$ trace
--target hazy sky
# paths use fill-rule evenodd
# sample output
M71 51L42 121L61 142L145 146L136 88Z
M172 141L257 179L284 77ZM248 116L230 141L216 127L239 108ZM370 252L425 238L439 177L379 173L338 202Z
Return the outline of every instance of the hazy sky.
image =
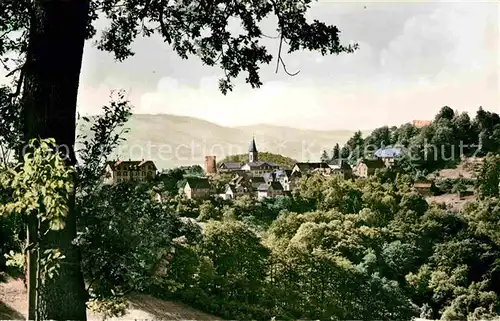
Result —
M352 55L328 56L307 52L284 56L289 71L302 70L297 77L289 77L282 71L275 75L275 62L262 67L263 87L252 90L246 83L238 84L233 92L224 97L217 89L217 80L221 74L220 69L203 66L197 56L183 61L159 38L138 39L134 46L135 56L122 63L115 63L111 55L97 51L90 42L86 45L79 97L79 109L81 113L97 113L101 105L107 102L110 90L122 88L131 91L130 98L135 107L135 113L164 113L197 117L223 125L233 126L264 123L315 129L372 128L388 124L398 124L415 119L430 119L443 104L462 111L475 112L480 105L494 112L500 112L499 63L500 59L499 26L500 9L497 1L440 2L354 2L323 0L313 6L310 16L338 26L344 43L355 41L361 45L359 51ZM271 54L277 52L278 40L265 39ZM275 29L274 21L265 21L263 29L270 36Z

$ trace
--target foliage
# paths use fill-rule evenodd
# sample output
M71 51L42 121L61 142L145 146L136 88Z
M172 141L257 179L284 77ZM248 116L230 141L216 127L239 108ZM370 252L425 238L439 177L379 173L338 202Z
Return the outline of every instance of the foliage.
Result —
M277 164L280 168L285 169L291 169L297 161L288 157L282 155L265 152L259 152L259 160L262 161L271 162ZM226 162L233 162L246 163L248 160L248 154L240 154L238 155L233 155L229 156L222 160L217 163L220 164Z
M431 172L437 169L452 167L459 163L462 156L483 156L490 152L496 153L500 151L500 117L495 113L486 112L480 107L472 121L467 113L458 114L449 107L444 105L440 110L431 124L422 128L418 128L409 123L396 127L389 128L386 126L377 128L369 135L363 139L361 132L356 132L342 148L341 155L344 159L357 159L368 156L374 151L368 151L368 145L376 149L387 146L403 147L403 159L397 164L400 170L415 173L419 171Z
M0 163L5 166L12 160L12 152L19 149L21 137L21 124L20 113L21 109L17 101L12 99L12 92L8 86L0 86L0 159Z
M96 300L92 298L87 304L90 311L102 315L102 319L103 321L109 318L114 317L120 317L125 315L126 311L129 306L127 301L122 297L115 297L113 298L109 298L105 300L101 301Z
M0 182L3 188L12 191L11 199L4 204L0 204L0 214L23 215L34 229L30 231L30 243L21 251L32 251L36 262L34 274L36 282L36 286L34 294L36 298L34 309L37 318L43 317L46 308L38 303L41 297L46 294L47 281L58 275L61 264L67 263L65 254L51 238L50 232L60 230L65 227L67 215L71 201L71 195L74 188L72 182L73 171L67 167L53 139L42 140L32 139L23 151L24 161L22 165L5 169L1 173ZM16 265L20 266L18 257L10 257L17 261Z
M12 202L0 206L0 213L14 213L34 216L42 222L47 222L51 230L57 230L63 228L69 200L69 195L72 189L71 180L72 171L66 167L64 161L56 152L56 146L53 140L49 139L47 140L32 140L27 147L31 152L24 153L24 162L23 166L13 169L9 169L1 173L2 174L1 181L4 188L10 188L13 192L13 198Z
M211 185L216 193L218 194L220 193L224 193L227 185L233 178L233 175L232 175L228 173L218 173L214 175L211 175L209 178Z
M198 220L201 221L215 220L219 220L222 218L221 215L220 211L209 201L204 201L200 206Z
M364 157L365 149L365 140L361 131L356 131L350 139L346 143L342 148L340 152L342 159L347 159L352 162Z
M490 154L485 158L478 175L478 186L479 194L483 197L498 197L500 192L500 156Z
M448 178L446 179L441 180L435 184L439 192L439 194L452 193L453 193L466 190L468 186L473 186L476 184L476 180L468 179L463 178L453 179Z
M80 230L77 243L82 250L83 266L92 299L90 307L108 317L122 314L126 307L124 295L133 291L148 292L161 297L180 299L205 311L230 319L337 319L395 319L408 320L420 313L430 318L457 319L489 317L498 309L500 238L498 232L498 199L489 197L476 201L465 208L462 216L428 205L424 199L404 188L412 183L411 176L398 174L395 179L388 180L382 174L363 181L348 181L338 177L327 178L319 175L303 175L292 195L259 202L244 196L231 202L213 199L200 202L168 194L160 203L153 200L151 191L163 193L163 180L137 185L125 183L97 188L78 197L77 203L79 226L88 227ZM202 235L198 226L184 220L180 216L198 217L205 221Z
M16 268L19 272L24 271L24 268L25 258L23 253L15 253L14 251L10 251L10 252L4 255L7 260L6 261L6 265L12 267Z
M125 2L122 8L117 0L103 2L96 0L91 3L91 21L97 19L96 9L100 8L111 23L100 39L98 48L113 53L116 59L121 61L133 54L130 45L139 33L149 36L157 32L171 45L180 57L187 58L191 55L198 55L204 64L211 66L218 65L225 71L225 77L220 80L219 87L224 94L233 89L232 82L242 71L247 73L246 82L253 87L260 87L259 64L271 62L272 57L259 42L263 34L257 22L272 14L277 16L281 39L288 44L290 53L302 49L319 51L324 55L352 52L358 47L340 45L338 29L316 20L309 24L305 18L312 1L308 0L300 3L265 1L246 6L232 2L223 2L218 5L201 2L188 5L182 2L172 2L168 6L161 2L145 2L139 3ZM244 31L236 36L228 31L229 18L241 19ZM89 26L89 37L95 33L95 29ZM149 24L141 23L147 19Z
M131 114L131 107L129 102L125 98L125 94L122 90L114 93L111 97L109 105L103 105L101 115L95 116L91 119L87 117L82 117L82 120L87 123L91 123L90 128L90 137L83 135L78 136L78 141L82 146L77 152L80 159L83 164L77 167L78 175L78 188L80 193L86 193L101 183L102 176L107 158L122 140L121 136L128 131L122 128Z
M328 154L326 150L323 150L321 155L320 157L320 161L322 162L326 162L330 161L331 158Z
M341 155L341 150L339 145L338 143L333 147L331 155L331 160L335 161L339 159L340 159Z
M85 227L80 233L76 242L82 250L82 264L86 278L89 282L90 292L95 299L104 300L135 291L143 291L156 282L160 267L167 258L174 246L173 239L185 235L190 239L196 235L196 227L184 224L175 213L169 211L167 207L149 198L148 188L137 186L131 183L124 183L113 186L106 186L97 192L87 196L79 201L77 207L79 211L79 225Z
M201 177L205 176L205 173L203 169L200 165L191 165L193 166L188 166L182 167L180 168L184 171L184 175L187 176L192 176Z
M183 180L185 173L181 168L175 168L164 171L155 177L155 181L158 189L162 192L163 196L173 196L178 195L179 187L179 183Z
M74 145L74 131L78 83L84 41L92 38L96 35L95 23L99 17L111 23L98 42L98 48L113 53L116 59L120 61L132 55L131 44L140 33L145 37L158 33L183 58L193 55L199 56L204 64L211 66L219 65L224 71L224 76L219 83L219 88L224 94L232 90L234 80L244 71L247 75L246 80L254 89L262 84L259 73L260 64L272 62L272 57L259 42L264 36L258 24L262 20L274 14L277 18L280 37L280 50L277 61L285 68L281 53L282 42L286 42L289 53L301 50L317 51L324 55L329 54L352 53L358 45L341 45L338 28L316 20L310 22L306 19L312 0L299 2L289 1L269 1L246 3L227 1L221 3L172 1L88 0L79 2L58 1L56 6L45 1L8 0L0 2L0 57L2 64L15 75L19 74L15 95L22 94L24 119L37 119L41 117L48 126L31 127L26 124L24 133L28 138L55 134L59 119L65 122L60 131L71 151ZM62 169L54 164L49 164L33 174L33 168L25 167L21 170L22 176L28 177L18 184L19 176L13 173L14 202L9 205L7 211L35 211L50 224L51 229L62 228L62 217L68 214L68 231L73 232L76 228L74 224L72 202L65 204L68 194L75 195L75 187L68 191L64 174L50 171ZM96 141L102 143L97 150L88 149L86 166L79 172L81 180L69 178L68 182L78 183L83 198L93 199L93 194L103 192L93 183L100 173L101 156L106 156L108 148L116 142L117 136L104 137L97 135ZM73 307L78 308L80 317L84 307L83 290L77 286L72 293L76 298L65 301L66 297L60 297L57 303L48 301L49 316L66 307L58 316L68 314ZM74 271L61 278L61 284L67 281L77 281L80 270L74 262L66 267ZM64 46L64 57L70 68L61 68L49 76L49 70L59 63L57 55ZM233 19L241 20L244 31L240 34L230 33L228 24ZM72 237L69 232L60 235L60 246L71 248ZM58 186L46 186L33 177L42 173L49 176L43 177L47 182L56 181ZM124 113L110 125L119 124L126 118L127 111L123 108ZM58 25L68 26L62 37ZM101 205L96 199L95 205L79 200L84 206ZM27 186L31 179L40 190ZM47 83L42 86L35 82L43 78ZM63 24L69 15L74 18L69 23ZM87 213L91 213L80 206L80 211ZM99 123L101 133L106 132ZM92 245L86 243L88 249L93 249ZM82 225L81 231L90 226ZM41 195L46 199L35 199ZM99 146L91 142L91 147ZM80 215L79 220L87 219ZM65 92L57 92L63 88Z

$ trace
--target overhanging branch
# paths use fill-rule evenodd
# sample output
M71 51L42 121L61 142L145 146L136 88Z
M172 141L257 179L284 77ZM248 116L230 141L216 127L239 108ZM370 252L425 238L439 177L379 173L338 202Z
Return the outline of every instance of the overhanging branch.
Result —
M276 74L277 72L278 74L280 62L283 68L283 69L287 75L291 76L295 76L299 74L300 72L300 70L294 73L289 72L287 69L283 59L282 60L281 54L282 50L282 46L284 39L283 34L281 34L279 47L277 61L276 70Z

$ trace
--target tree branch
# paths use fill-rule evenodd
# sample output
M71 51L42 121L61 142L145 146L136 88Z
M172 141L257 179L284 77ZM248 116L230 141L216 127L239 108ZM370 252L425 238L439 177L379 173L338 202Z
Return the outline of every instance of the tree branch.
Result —
M126 4L117 4L110 7L111 8L117 8L126 7ZM103 6L96 8L95 11L98 11L106 9L106 6Z
M5 62L1 59L0 60L0 61L2 64L5 70L9 71L10 69Z
M272 39L276 39L280 38L280 35L274 36L270 36L263 33L262 32L262 36L266 38Z
M13 31L11 30L7 30L9 31L6 31L1 34L0 35L0 39L1 39Z
M281 34L279 47L278 51L278 55L276 69L275 73L278 73L280 60L281 59L281 55L283 39L283 34Z
M16 68L11 71L7 74L4 76L7 78L11 76L15 73L22 70L23 66L20 66ZM7 69L7 67L4 63L4 67L6 67Z
M281 34L280 43L279 47L277 60L276 71L274 71L278 74L280 62L286 74L290 76L295 76L299 74L300 72L300 70L294 73L289 72L287 69L283 59L282 60L281 54L282 50L282 46L284 39L283 34Z
M161 1L161 5L159 11L159 21L161 32L165 40L170 44L171 44L172 40L169 34L167 26L165 24L164 20L165 8L164 1Z
M16 97L21 93L21 89L23 84L25 75L26 63L24 63L20 68L20 74L19 79L17 83L16 90L15 92L10 94L10 98L12 99Z
M294 73L290 73L286 68L284 61L281 56L282 50L282 46L283 42L287 43L285 39L284 40L283 27L283 23L280 15L280 11L277 4L275 0L271 0L271 2L274 8L275 13L278 19L278 22L280 30L280 41L278 53L276 69L275 73L278 73L279 69L279 64L281 63L286 74L290 76L295 76L299 74L300 70Z

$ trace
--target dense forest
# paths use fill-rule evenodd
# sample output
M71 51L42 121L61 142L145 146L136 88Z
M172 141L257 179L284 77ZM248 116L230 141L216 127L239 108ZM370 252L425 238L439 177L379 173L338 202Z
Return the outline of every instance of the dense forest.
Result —
M406 125L393 129L377 129L365 140L410 146L426 138L450 147L460 138L472 142L482 140L487 155L478 173L475 199L460 212L454 212L440 204L430 203L410 189L416 175L403 169L408 163L402 158L393 168L381 170L368 179L354 181L318 175L303 175L291 195L258 201L249 197L226 200L213 198L202 201L188 200L178 193L185 176L201 174L199 166L168 170L152 181L141 183L128 182L110 186L99 184L99 161L102 151L109 151L119 141L104 134L124 124L128 114L125 106L118 110L108 109L93 127L95 135L84 144L83 154L86 164L79 172L81 178L76 201L79 232L76 242L82 253L82 265L91 300L89 308L119 316L126 307L125 298L128 293L141 292L188 303L202 310L227 319L358 319L409 320L415 316L447 320L489 318L498 315L500 286L500 202L499 197L500 157L496 153L500 142L496 137L499 125L498 116L480 109L472 122L466 114L447 113L444 107L430 127L419 129ZM37 190L44 189L47 197L64 185L65 176L56 157L46 157L48 143L39 147L32 159L14 173L2 171L1 210L4 215L0 216L0 249L7 259L2 269L11 274L22 273L24 266L22 251L25 246L23 217L16 214ZM416 162L415 168L436 168L450 165L441 161L431 165ZM40 180L33 173L43 167L49 181ZM212 178L212 184L223 185L224 177ZM47 269L57 274L57 263ZM106 126L111 119L115 119L116 127ZM57 210L49 221L57 221ZM162 202L156 201L156 194L162 195ZM356 135L346 145L353 145Z
M448 106L444 106L439 111L430 125L419 128L409 123L396 127L383 126L372 131L367 137L363 137L361 131L357 131L342 147L335 145L330 152L324 150L320 158L324 161L336 160L340 158L354 162L363 157L372 157L377 149L390 146L397 147L402 150L400 165L403 169L427 173L438 169L455 166L461 161L460 156L484 156L489 152L496 153L500 152L500 118L498 114L489 112L480 107L473 119L466 113L458 113Z

